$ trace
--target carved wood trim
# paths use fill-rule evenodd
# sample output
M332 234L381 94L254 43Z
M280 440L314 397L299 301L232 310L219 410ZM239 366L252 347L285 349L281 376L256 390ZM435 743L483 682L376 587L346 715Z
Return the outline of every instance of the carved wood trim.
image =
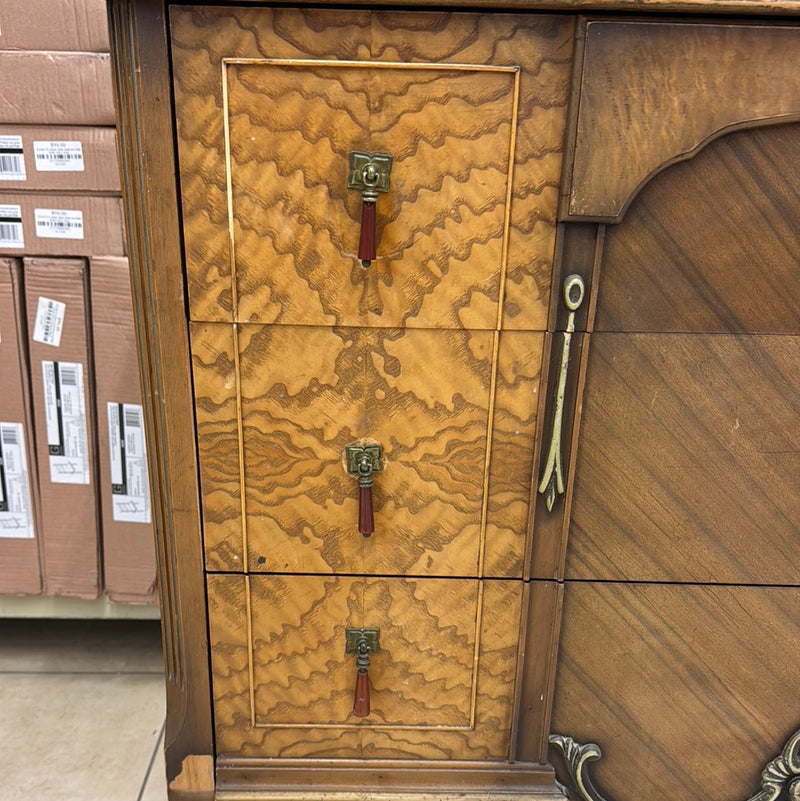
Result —
M573 159L565 159L565 176L560 214L562 219L620 222L632 198L647 181L667 166L690 158L711 141L732 130L800 120L800 74L795 67L800 59L800 30L794 27L741 24L589 20L584 26L583 59L578 63L574 97L579 97L577 110L573 110ZM743 69L739 62L744 52L754 68Z

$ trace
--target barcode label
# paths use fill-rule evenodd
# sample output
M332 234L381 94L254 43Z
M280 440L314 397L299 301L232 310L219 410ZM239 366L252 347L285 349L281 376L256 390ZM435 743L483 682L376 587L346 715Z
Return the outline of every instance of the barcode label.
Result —
M109 433L109 447L113 520L120 522L150 523L151 519L147 461L144 434L142 423L142 409L140 405L108 402L107 406Z
M31 499L25 445L24 431L21 423L0 422L0 538L21 538L30 539L34 537Z
M22 153L18 154L11 154L0 151L0 180L22 181L26 181L26 175Z
M81 172L85 169L81 141L33 141L35 167L37 171L58 172Z
M81 365L69 365L65 363L61 363L60 373L62 386L69 387L78 387L78 369Z
M87 426L83 372L83 365L79 363L42 361L44 399L51 483L90 484Z
M15 426L0 425L0 438L2 441L3 445L19 445L19 432Z
M26 181L26 174L24 161L22 137L13 135L4 135L0 137L0 180L17 181Z
M36 237L43 238L74 239L83 240L84 234L83 213L79 210L45 209L36 208L34 214Z
M19 205L0 205L0 247L11 248L24 248L24 243L21 208Z
M39 296L34 331L32 337L34 341L56 347L60 346L65 316L66 305L62 302Z

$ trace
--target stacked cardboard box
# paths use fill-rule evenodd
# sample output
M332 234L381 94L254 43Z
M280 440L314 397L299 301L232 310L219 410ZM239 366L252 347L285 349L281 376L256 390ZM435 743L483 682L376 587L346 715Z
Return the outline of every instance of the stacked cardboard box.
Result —
M0 593L42 593L93 599L104 591L113 601L154 603L155 566L139 388L119 174L105 0L5 0L0 6L0 206L0 301L0 375L20 374L15 392L0 399L0 492L12 491L3 484L6 461L15 459L15 492L27 481L29 495L16 537L8 534L16 525L0 498ZM13 447L13 436L26 437L27 447ZM22 479L21 455L27 456L27 475Z
M21 592L34 594L41 591L39 550L36 535L40 529L41 517L35 456L33 448L33 428L27 354L27 333L25 325L22 265L18 260L0 258L0 375L3 391L0 407L0 566L0 593Z

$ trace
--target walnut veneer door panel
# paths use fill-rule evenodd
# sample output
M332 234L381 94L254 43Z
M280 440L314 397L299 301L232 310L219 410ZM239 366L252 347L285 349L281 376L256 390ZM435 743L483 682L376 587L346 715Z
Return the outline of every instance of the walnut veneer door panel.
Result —
M800 333L800 279L797 268L800 258L800 166L792 156L800 142L800 124L786 124L728 134L714 142L689 161L672 166L652 180L636 198L621 225L608 227L597 315L596 330L623 331Z
M567 578L648 581L710 581L726 583L799 584L800 575L795 558L800 501L796 488L800 440L800 278L796 232L800 224L799 173L792 154L800 144L800 125L785 125L731 134L713 143L691 161L671 167L651 182L634 201L622 223L609 228L600 276L596 327L591 337L566 570Z
M592 338L571 522L567 577L584 579L779 584L800 584L800 568L797 558L799 505L796 480L800 466L800 337L751 335L594 334Z
M725 801L753 797L760 788L761 770L779 753L800 719L798 692L800 665L796 652L798 593L797 588L568 582L566 592L552 730L602 746L603 757L590 768L593 780L606 798Z
M379 579L335 576L239 576L230 574L208 576L212 664L218 755L273 757L413 757L478 759L501 758L508 754L522 590L521 582L436 579ZM345 653L345 627L380 627L380 650L370 656L371 711L367 719L352 716L356 656Z
M573 21L566 17L282 10L173 8L171 12L177 122L190 311L193 320L326 325L545 329ZM357 258L361 193L346 188L349 151L389 152L393 157L390 192L378 198L378 259L365 271Z
M799 278L795 230L800 217L794 153L800 140L800 127L792 125L737 132L715 141L692 160L667 168L640 192L619 224L607 228L599 277L595 327L586 337L589 347L569 531L564 604L552 728L581 742L597 742L605 752L592 777L607 797L680 800L746 798L757 792L763 767L778 754L800 719L796 633L800 577L797 548L800 393Z
M430 332L421 330L240 326L236 356L232 327L222 324L192 324L192 336L206 548L208 568L276 572L355 572L420 575L521 575L531 491L531 468L543 336L539 333L475 331ZM366 438L382 443L385 467L373 482L376 533L368 540L358 534L358 485L342 464L345 445ZM241 395L241 421L237 412L237 386Z

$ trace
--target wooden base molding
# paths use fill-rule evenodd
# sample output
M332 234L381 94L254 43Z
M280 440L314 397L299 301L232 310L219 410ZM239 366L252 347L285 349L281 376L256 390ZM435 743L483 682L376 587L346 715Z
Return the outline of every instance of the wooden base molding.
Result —
M248 760L217 758L217 799L228 801L251 799L285 799L289 801L346 801L376 797L383 801L422 801L435 798L439 801L455 799L514 799L520 801L562 801L564 796L558 789L553 768L548 764L398 760L369 763L357 760Z
M373 791L356 791L336 793L322 793L315 791L285 792L273 792L257 791L249 792L231 791L219 791L215 797L216 801L473 801L537 801L563 801L564 797L560 792L554 791L528 792L523 794L492 791L477 791L465 793L442 793L438 792L404 793Z

